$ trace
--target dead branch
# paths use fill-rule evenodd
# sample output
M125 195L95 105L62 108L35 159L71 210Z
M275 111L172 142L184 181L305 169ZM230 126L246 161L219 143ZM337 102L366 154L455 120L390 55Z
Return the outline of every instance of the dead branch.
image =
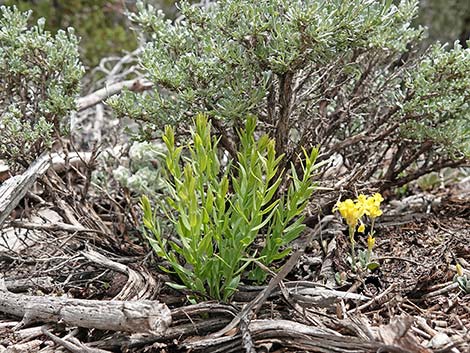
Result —
M153 334L160 334L166 331L172 320L171 313L167 306L157 301L146 300L136 301L114 301L73 299L49 296L34 296L17 294L6 291L4 287L0 287L0 311L14 316L23 318L20 326L36 322L60 322L66 325L115 331L136 332L149 332Z
M44 153L33 162L27 170L23 174L12 177L5 181L0 187L0 227L5 220L15 208L28 191L32 186L38 177L42 176L50 166L51 160L50 156L46 153Z
M68 340L60 338L53 334L43 327L42 329L42 333L47 336L55 343L65 348L73 353L109 353L111 352L100 349L88 347L77 339L73 337Z
M107 234L99 230L86 228L78 226L76 226L61 222L50 223L42 224L30 222L17 221L13 221L8 224L16 228L19 228L31 230L43 230L52 232L53 231L62 231L72 233L95 233L105 235Z
M138 78L136 79L123 81L112 84L106 87L100 89L84 97L79 98L77 101L77 110L82 111L95 105L99 103L113 95L120 93L124 88L126 88L132 91L139 92L152 88L153 84L144 79Z
M43 342L42 340L33 340L28 342L15 344L5 349L1 344L0 347L0 353L34 353L38 352L39 349Z
M8 290L12 292L20 292L25 291L31 287L48 288L52 287L53 279L50 277L46 276L44 277L36 277L19 279L9 280L5 280L5 285Z
M140 272L136 271L125 265L111 260L98 252L90 250L82 253L87 259L103 267L125 274L129 278L121 290L113 299L116 300L130 300L151 299L160 288L159 284L155 280L144 268Z

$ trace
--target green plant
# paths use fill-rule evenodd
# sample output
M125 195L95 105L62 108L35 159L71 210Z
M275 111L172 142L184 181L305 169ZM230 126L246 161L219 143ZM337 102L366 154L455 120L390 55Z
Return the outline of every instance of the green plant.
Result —
M423 191L430 191L437 187L443 183L443 181L439 174L436 172L425 175L419 178L416 182L418 187Z
M375 262L373 259L373 249L375 245L375 238L373 235L373 230L370 230L372 231L368 234L367 243L367 249L358 251L358 256L359 264L361 269L367 269L372 271L376 269L380 266L379 263Z
M6 159L14 168L25 167L41 153L51 146L55 137L66 133L68 128L66 119L75 107L75 101L79 91L79 83L83 73L83 68L79 63L77 46L78 42L73 30L60 31L54 36L44 29L44 20L40 19L35 26L28 27L28 22L31 12L22 13L15 8L0 6L0 134L2 138L0 142L0 159Z
M456 274L454 277L454 282L458 283L459 287L464 293L469 294L470 294L470 281L465 273L460 263L457 263L456 268Z
M165 187L161 174L162 165L164 162L166 148L162 144L158 144L146 142L134 142L130 147L128 153L128 164L123 166L122 159L118 160L119 165L112 171L113 178L118 181L121 186L126 188L133 193L139 196L145 194L153 198L160 194Z
M303 149L322 145L321 161L333 157L341 162L333 174L335 187L341 179L341 186L346 189L361 188L368 182L370 187L385 189L403 185L423 175L445 167L466 164L470 155L469 135L470 127L470 51L456 44L451 50L438 43L425 52L418 50L424 37L422 28L412 28L411 23L417 13L418 1L402 1L396 6L392 1L348 0L333 1L249 0L221 0L208 7L194 7L185 2L181 4L183 20L172 22L152 7L138 3L138 12L130 16L147 34L148 41L141 56L141 66L147 78L155 83L155 89L144 94L127 91L120 96L110 99L109 103L119 115L133 118L142 122L142 129L150 135L165 124L183 125L198 112L205 112L221 137L220 144L236 159L239 144L237 132L247 115L254 114L259 118L258 133L266 133L275 139L277 155L286 154L281 164L289 165ZM324 202L336 201L337 189Z
M167 125L163 138L167 148L165 175L168 197L157 203L157 212L153 212L148 197L142 197L143 219L149 241L158 256L169 262L171 268L161 267L166 271L176 273L185 288L193 290L200 296L226 300L233 294L246 272L248 278L261 282L267 275L253 264L255 259L268 266L273 262L284 258L289 252L289 244L298 237L304 228L302 212L313 192L314 186L311 180L316 167L314 163L318 153L317 149L299 156L301 176L292 165L289 170L283 171L278 168L282 156L276 156L274 140L265 135L256 139L254 134L257 121L253 116L246 119L246 128L239 131L240 147L237 162L223 166L219 159L218 140L212 137L210 124L205 116L198 115L195 122L195 129L192 133L192 143L186 146L175 147L174 129ZM285 193L279 189L282 177L290 179L288 188ZM166 229L174 229L176 237L162 231L166 221L170 222ZM257 248L254 243L259 237L262 241ZM165 216L159 217L158 212L163 212Z

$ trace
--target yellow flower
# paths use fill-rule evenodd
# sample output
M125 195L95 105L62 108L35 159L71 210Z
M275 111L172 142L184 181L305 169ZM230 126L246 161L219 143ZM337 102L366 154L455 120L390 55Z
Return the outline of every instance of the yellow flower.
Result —
M373 196L373 198L378 205L380 205L381 202L384 201L384 200L381 194L379 193L375 193Z
M358 232L363 233L364 233L365 229L365 225L366 224L362 223L361 224L358 228Z
M364 194L360 194L357 198L357 202L360 204L364 205L366 202L367 198Z
M350 199L338 203L332 211L338 210L343 218L345 219L349 227L354 228L356 227L359 220L364 214L364 209L363 205Z
M375 219L383 214L382 210L380 210L380 205L383 200L384 200L381 194L377 193L372 196L367 198L364 203L365 214L371 218L371 219Z
M369 234L367 241L368 249L369 251L373 251L372 250L375 244L375 238L374 238Z

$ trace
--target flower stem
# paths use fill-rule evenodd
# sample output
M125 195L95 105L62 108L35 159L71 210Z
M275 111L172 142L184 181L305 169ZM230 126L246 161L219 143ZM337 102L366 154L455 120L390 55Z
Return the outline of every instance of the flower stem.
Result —
M369 236L373 238L374 236L374 228L375 218L372 218L371 221L371 229L369 235ZM368 246L367 253L367 262L369 263L372 256L372 247Z
M351 257L352 267L353 271L356 271L356 266L355 247L355 241L354 239L355 227L349 227L349 235L351 246Z
M371 227L370 234L373 238L374 234L374 230L375 218L372 218L371 221Z

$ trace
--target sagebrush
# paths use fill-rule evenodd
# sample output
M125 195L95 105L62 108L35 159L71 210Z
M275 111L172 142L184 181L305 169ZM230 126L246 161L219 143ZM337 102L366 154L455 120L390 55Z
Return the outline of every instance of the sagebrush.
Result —
M425 37L424 29L410 25L417 13L418 1L401 1L397 6L391 1L356 0L352 1L222 0L205 7L196 7L182 1L181 8L182 17L177 21L170 21L153 7L138 3L139 12L130 16L132 20L141 26L147 40L141 58L141 67L146 77L155 83L155 90L141 94L125 92L119 97L109 100L117 113L141 121L146 137L151 138L165 123L183 127L198 111L206 114L221 137L220 145L236 159L239 143L237 129L244 125L245 117L252 113L259 118L258 133L268 133L276 142L276 152L286 154L281 164L288 165L305 148L321 145L324 153L319 158L331 162L321 179L335 190L346 189L388 188L403 185L425 174L446 167L466 164L470 155L469 134L470 51L457 44L451 49L437 43L423 53L420 44ZM329 199L334 202L337 194Z
M66 31L61 30L54 36L44 29L44 19L39 19L36 25L29 26L30 12L21 12L15 7L0 6L0 136L0 158L9 162L13 169L20 169L27 166L40 154L50 148L55 139L65 134L69 127L70 114L74 110L84 69L80 63L78 51L78 40L71 27Z

